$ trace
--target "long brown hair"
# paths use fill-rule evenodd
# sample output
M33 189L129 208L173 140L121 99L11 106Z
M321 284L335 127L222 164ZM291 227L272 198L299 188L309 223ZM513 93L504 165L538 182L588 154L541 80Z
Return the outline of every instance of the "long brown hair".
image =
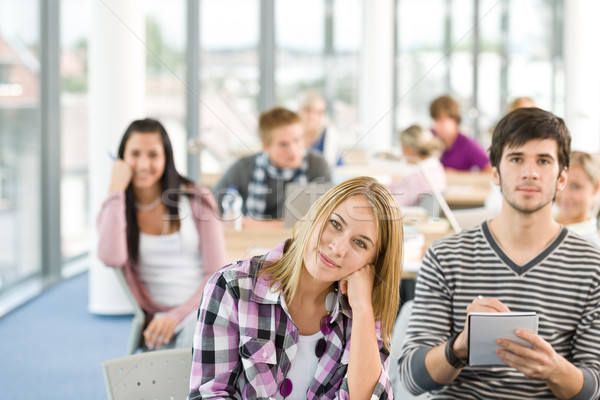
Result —
M118 158L123 159L125 149L127 142L133 133L151 134L157 133L161 136L165 157L165 168L162 176L160 180L162 197L171 222L178 221L178 210L177 206L179 197L178 192L181 185L190 184L192 181L178 173L175 167L172 146L165 128L159 121L149 118L139 120L135 120L128 126L121 140L118 150ZM135 204L135 196L131 182L125 192L126 202L127 241L129 257L135 265L139 258L139 227L137 221L137 214Z

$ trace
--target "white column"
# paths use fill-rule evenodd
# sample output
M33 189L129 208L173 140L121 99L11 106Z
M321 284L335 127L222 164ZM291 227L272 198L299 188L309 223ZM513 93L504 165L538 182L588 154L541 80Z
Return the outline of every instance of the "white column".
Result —
M121 137L128 124L135 119L144 117L145 103L145 25L145 14L142 0L104 0L92 2L92 23L89 52L89 93L90 101L89 136L89 160L90 208L94 226L96 216L107 193L112 162L108 155L109 151L115 155ZM89 281L89 311L98 314L120 314L133 312L130 305L112 271L98 260L96 254L97 236L94 228L91 242Z
M381 0L373 1L363 0L363 39L361 57L361 73L359 99L359 113L361 128L359 137L360 143L356 146L369 151L376 151L389 150L392 143L393 118L394 114L393 106L394 42L394 8L393 0Z
M597 42L600 35L600 25L597 18L600 12L600 3L596 0L570 0L564 2L564 39L563 50L564 54L566 94L565 105L565 120L572 136L572 149L595 153L600 152L600 53Z

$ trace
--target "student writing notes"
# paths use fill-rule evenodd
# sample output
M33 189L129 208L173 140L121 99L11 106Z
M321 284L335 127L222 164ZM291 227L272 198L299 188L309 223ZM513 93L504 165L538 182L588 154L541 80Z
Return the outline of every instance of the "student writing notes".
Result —
M399 363L401 376L407 388L414 393L430 392L432 398L525 399L597 399L600 395L600 250L554 221L552 217L552 203L557 191L563 189L567 181L570 147L570 135L562 119L538 108L523 108L511 112L500 121L494 130L490 152L493 182L501 187L503 199L500 216L435 243L427 252L417 281L414 305ZM465 364L468 353L468 315L472 312L509 312L528 311L535 312L539 319L537 334L525 329L518 329L513 333L530 345L524 346L506 338L497 339L494 351L504 365L491 367L483 366L472 367Z

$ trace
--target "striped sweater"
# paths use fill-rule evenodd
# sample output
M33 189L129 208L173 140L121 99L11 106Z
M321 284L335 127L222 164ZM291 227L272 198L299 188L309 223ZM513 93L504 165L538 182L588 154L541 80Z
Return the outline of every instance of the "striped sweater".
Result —
M582 370L584 374L584 387L575 399L599 399L600 393L600 250L566 228L537 256L522 266L516 265L502 250L493 237L487 222L434 243L426 254L417 282L414 306L399 363L400 374L407 388L415 394L430 391L433 399L555 399L554 395L543 381L528 378L515 369L504 366L465 367L455 381L445 386L435 383L426 371L424 362L425 356L432 347L441 344L464 327L467 307L477 295L497 298L513 311L536 311L539 317L539 333L557 352Z

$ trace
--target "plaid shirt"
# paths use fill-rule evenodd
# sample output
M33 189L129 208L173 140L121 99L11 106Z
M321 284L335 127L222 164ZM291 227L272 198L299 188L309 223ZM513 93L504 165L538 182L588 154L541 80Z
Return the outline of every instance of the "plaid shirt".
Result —
M280 292L270 289L266 280L257 276L257 272L265 262L275 261L282 256L284 242L265 255L237 262L224 267L212 276L206 287L200 307L199 322L195 333L189 399L193 400L210 398L245 399L271 399L277 396L280 384L285 378L298 347L299 332L280 300ZM350 335L352 327L351 309L345 297L338 295L338 301L332 313L332 332L329 336L326 351L320 359L312 383L306 395L306 399L349 399L347 377L347 372L350 348ZM376 324L382 367L382 373L370 399L393 399L392 389L387 373L389 363L388 352L382 348L379 325Z

